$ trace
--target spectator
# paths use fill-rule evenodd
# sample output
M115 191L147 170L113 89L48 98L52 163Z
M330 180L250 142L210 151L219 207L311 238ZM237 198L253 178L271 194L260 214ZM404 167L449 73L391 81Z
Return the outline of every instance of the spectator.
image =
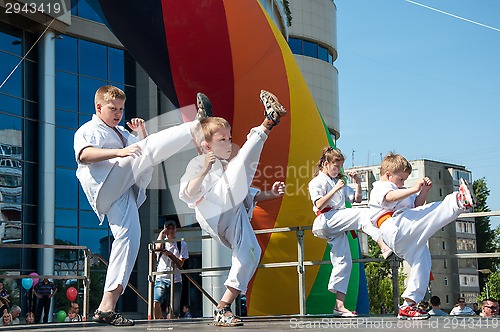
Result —
M380 314L384 315L388 314L387 308L383 305L382 305L380 309Z
M9 311L4 311L2 318L2 325L6 326L8 325L12 325L12 317L10 313L7 312Z
M69 308L67 316L65 319L65 322L77 322L82 321L78 314L77 310L75 308L71 307L72 308Z
M474 304L473 302L473 306L472 308L476 315L480 315L481 313L481 308L480 310L477 302L475 302Z
M498 306L495 304L495 300L491 299L484 299L481 304L481 316L484 318L491 318L495 317L498 310Z
M180 310L180 303L182 292L182 274L174 274L174 303L170 304L170 291L171 275L165 275L157 276L154 289L154 319L162 318L161 304L166 300L166 304L167 308L172 306L173 312L169 311L171 319L179 316ZM187 245L184 241L175 241L177 242L156 243L156 249L161 250L158 255L158 261L157 272L163 272L177 270L177 266L182 267L185 260L189 257ZM176 222L173 220L167 220L164 224L164 228L159 234L157 240L172 240L176 238Z
M466 306L466 302L464 297L460 297L456 306L451 310L450 315L455 316L470 316L475 315L474 310L473 312L472 308Z
M6 308L8 310L10 300L7 298L9 298L9 294L7 290L4 287L4 286L3 282L0 282L0 313L3 313Z
M432 296L430 299L430 303L431 309L428 313L432 316L448 316L448 314L442 310L440 306L441 304L440 298L437 296Z
M72 302L71 304L71 308L73 308L76 312L77 316L79 320L77 321L82 321L82 317L79 313L79 304L76 302Z
M33 291L38 300L37 308L35 318L35 323L39 323L43 310L44 314L43 319L43 323L48 323L48 319L50 306L52 297L57 293L57 288L54 283L48 280L48 278L44 278L42 282L37 283L37 284L33 289Z
M33 312L27 312L25 318L26 324L34 324L35 316Z
M182 312L183 310L184 315L183 317L187 319L193 318L190 310L190 306L187 304L186 303L183 307Z
M21 315L22 310L21 309L19 306L15 305L13 306L12 307L10 312L12 319L12 324L15 325L21 324L19 318Z

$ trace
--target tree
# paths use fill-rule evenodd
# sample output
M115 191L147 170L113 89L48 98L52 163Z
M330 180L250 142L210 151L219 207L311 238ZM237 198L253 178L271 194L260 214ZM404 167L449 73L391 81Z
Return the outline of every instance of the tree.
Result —
M490 225L490 221L489 217L476 217L475 219L476 239L480 239L480 241L476 241L477 253L488 253L495 252L497 248L495 244L495 234ZM473 182L473 188L477 201L476 207L474 209L475 212L491 212L486 203L487 199L490 193L485 178L481 178ZM498 259L490 258L482 259L478 259L478 269L486 269L495 270L495 267L498 262ZM484 286L484 282L480 279L480 287Z
M367 282L370 305L370 314L380 314L381 307L385 306L390 312L394 306L394 293L392 287L392 273L390 261L384 261L382 262L372 262L365 264L365 270ZM369 237L369 257L381 257L381 250L374 240ZM401 268L399 270L398 278L399 290L403 289L404 285L404 281L406 277Z
M499 299L500 297L500 271L497 271L492 273L488 276L488 280L479 296L477 300L478 303L484 299L488 298ZM487 284L487 289L486 287Z

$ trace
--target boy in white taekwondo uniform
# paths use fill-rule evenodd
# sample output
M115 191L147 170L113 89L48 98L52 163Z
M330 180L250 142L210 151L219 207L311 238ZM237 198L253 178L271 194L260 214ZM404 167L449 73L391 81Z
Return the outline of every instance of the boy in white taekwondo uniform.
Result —
M198 156L191 160L181 181L179 198L195 209L197 219L202 229L218 241L232 250L232 262L228 277L225 283L226 290L214 313L214 325L223 326L239 326L244 323L231 313L230 305L239 294L246 292L248 284L256 269L260 259L261 250L251 225L250 220L255 203L261 200L281 197L284 193L284 182L275 182L271 190L264 192L250 188L264 144L271 130L286 112L275 96L265 91L261 91L260 97L266 108L265 112L266 118L260 126L251 129L246 141L234 158L228 161L232 152L231 129L228 121L217 117L209 117L199 120L206 139L200 144L204 154Z
M432 186L432 181L427 177L417 180L414 186L405 189L404 183L412 171L412 166L404 157L398 154L390 153L382 161L380 171L380 181L376 181L370 194L369 205L372 223L380 228L383 240L394 252L398 256L406 260L411 268L406 289L403 293L404 303L399 309L398 318L403 319L428 319L429 315L426 311L417 308L416 304L424 298L429 282L432 263L427 240L440 229L454 220L461 214L475 205L475 199L466 182L462 178L460 182L459 191L447 195L442 202L436 202L425 204L426 198Z
M145 201L145 190L151 180L153 167L171 156L192 141L194 132L199 124L198 120L169 128L148 136L143 119L137 118L132 119L126 124L133 130L138 131L139 139L117 124L122 120L126 97L123 91L113 86L103 86L97 90L95 97L95 116L76 131L74 138L75 155L78 166L76 174L91 206L102 223L106 214L114 239L110 255L103 297L101 302L93 317L93 321L119 326L133 325L134 321L126 318L115 312L116 303L126 287L138 253L140 242L140 229L138 209Z

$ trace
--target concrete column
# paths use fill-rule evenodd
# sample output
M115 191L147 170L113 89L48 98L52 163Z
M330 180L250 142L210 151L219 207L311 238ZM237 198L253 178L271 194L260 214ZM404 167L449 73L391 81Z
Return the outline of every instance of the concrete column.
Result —
M202 264L203 268L227 267L231 265L231 251L226 247L220 244L211 238L202 240ZM228 275L228 270L223 271L209 272L204 272L202 275L202 286L217 302L221 299L226 289L224 285ZM214 310L215 308L211 301L204 297L203 298L203 317L209 317L213 316ZM234 311L234 303L233 305L233 313Z
M137 271L137 288L143 296L147 296L148 292L147 285L147 278L149 269L148 252L148 243L156 239L154 232L158 228L159 196L159 190L147 190L147 199L139 210L141 225L141 245L136 263ZM136 65L137 117L143 118L146 122L158 116L158 107L157 88L154 83L140 66ZM137 297L137 311L145 315L147 314L147 306L140 297ZM150 133L157 132L156 128L152 129L147 126ZM155 173L152 182L158 181L158 177ZM154 188L158 188L158 184L151 183ZM127 115L127 119L131 118L131 115Z
M38 240L40 244L54 245L55 235L55 126L55 34L49 30L39 41L39 105L40 119L39 154L39 213L38 226L39 224ZM40 249L38 266L39 266L38 272L44 275L52 275L54 271L54 249ZM49 315L49 321L51 321L52 313L52 306Z

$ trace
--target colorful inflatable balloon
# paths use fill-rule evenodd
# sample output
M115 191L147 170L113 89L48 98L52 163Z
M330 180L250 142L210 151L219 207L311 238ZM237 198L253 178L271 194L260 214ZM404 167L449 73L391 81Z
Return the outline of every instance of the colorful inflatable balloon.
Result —
M65 311L64 310L60 310L57 314L57 320L62 323L63 322L65 321L67 315Z
M33 282L33 286L36 286L39 281L39 278L32 278ZM37 276L39 275L35 272L33 272L28 275L32 276Z
M121 1L119 7L114 0L89 0L92 6L96 5L115 35L174 105L181 107L193 104L197 92L204 92L212 101L215 115L226 118L232 125L233 141L237 144L244 142L251 125L261 123L264 112L258 97L261 89L273 92L289 112L265 144L254 185L266 191L276 179L287 183L287 193L282 200L265 202L254 213L252 225L257 229L311 225L314 217L307 190L307 184L323 147L333 144L303 76L285 39L257 0L182 0L152 0L145 2L127 0ZM295 314L299 312L298 275L295 267L258 270L247 292L248 315ZM332 265L307 266L306 273L307 313L331 313L334 297L326 288ZM297 239L294 232L259 235L258 239L263 251L261 263L297 261ZM346 301L348 307L367 314L367 295L362 266L354 263ZM305 259L312 261L330 260L326 241L314 237L310 232L305 232ZM350 239L353 260L359 257L358 241Z
M29 278L23 278L22 280L22 284L23 288L27 290L31 289L31 288L33 285L33 279Z
M68 299L70 302L74 302L77 297L78 293L78 291L73 287L69 287L66 291L66 295Z

